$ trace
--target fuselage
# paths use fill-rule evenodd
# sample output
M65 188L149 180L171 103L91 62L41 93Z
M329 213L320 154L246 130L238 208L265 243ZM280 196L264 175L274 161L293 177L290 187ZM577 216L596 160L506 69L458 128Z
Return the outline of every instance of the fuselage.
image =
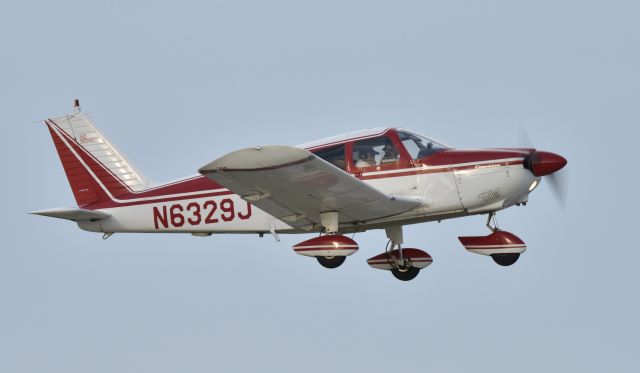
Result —
M300 145L328 162L388 195L416 199L421 204L410 211L381 219L340 224L340 232L362 231L396 224L402 225L497 211L526 201L540 179L524 167L524 161L535 149L453 149L434 142L427 145L425 138L406 130L390 128L362 131L307 144ZM293 228L281 220L275 218L205 176L197 175L153 188L102 199L85 207L111 214L109 219L78 222L82 229L98 232L180 232L204 235L211 233L299 233L322 230L321 226L303 230Z

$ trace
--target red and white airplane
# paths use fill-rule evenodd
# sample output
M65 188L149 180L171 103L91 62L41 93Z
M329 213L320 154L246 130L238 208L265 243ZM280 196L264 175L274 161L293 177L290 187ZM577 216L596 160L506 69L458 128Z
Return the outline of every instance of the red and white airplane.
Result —
M367 260L372 267L391 271L400 280L409 281L433 261L431 256L422 250L403 247L402 225L484 214L488 214L487 227L492 231L488 236L458 237L468 251L490 256L500 265L512 265L526 249L524 242L513 234L497 228L494 218L497 211L516 205L526 204L529 195L539 184L542 176L551 175L565 166L567 161L557 154L533 149L455 149L420 134L401 128L377 128L353 132L296 146L271 145L246 148L229 153L203 166L197 175L164 184L153 184L134 167L101 133L86 114L81 113L77 99L73 114L44 121L52 137L78 206L73 208L59 208L32 212L39 215L72 220L83 230L103 233L104 239L117 232L159 233L182 232L200 236L222 233L272 234L275 238L284 233L315 233L315 237L295 245L292 249L298 254L316 258L320 264L328 268L340 267L346 257L358 251L358 244L344 234L384 228L389 241L384 252Z

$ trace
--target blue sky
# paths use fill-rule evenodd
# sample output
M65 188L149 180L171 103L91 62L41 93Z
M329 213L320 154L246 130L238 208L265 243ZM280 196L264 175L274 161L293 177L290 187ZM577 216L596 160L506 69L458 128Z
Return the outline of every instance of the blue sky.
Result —
M178 4L151 2L22 1L0 3L0 103L5 131L0 256L0 372L63 372L358 371L385 372L408 367L448 372L477 371L637 371L639 253L635 244L637 165L636 139L639 125L640 46L639 6L633 1L463 1L185 2ZM460 147L518 147L518 127L525 127L537 147L564 155L569 161L569 195L565 210L558 207L546 184L537 189L526 207L512 208L497 214L501 226L526 240L529 248L514 267L501 268L487 258L463 251L456 236L486 233L483 216L406 227L405 243L429 251L435 263L409 284L367 267L365 259L382 251L387 240L380 230L355 236L362 249L337 270L324 270L314 261L294 254L290 246L310 236L286 236L277 244L269 237L221 235L202 239L184 235L116 235L105 241L66 222L28 215L30 210L73 205L74 201L46 129L37 121L69 112L76 96L106 135L146 174L159 182L191 174L216 157L241 147L262 144L296 144L360 128L399 124Z

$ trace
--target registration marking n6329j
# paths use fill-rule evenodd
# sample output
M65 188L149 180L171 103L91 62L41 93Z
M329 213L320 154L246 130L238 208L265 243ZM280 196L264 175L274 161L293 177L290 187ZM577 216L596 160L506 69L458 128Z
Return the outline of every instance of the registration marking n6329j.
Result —
M189 201L167 205L153 206L153 217L155 229L168 228L172 227L179 228L185 226L198 226L204 224L216 224L220 222L230 222L236 220L246 220L250 218L252 214L251 204L242 200L241 208L236 208L236 205L232 199L228 198L218 200L211 199L203 202Z

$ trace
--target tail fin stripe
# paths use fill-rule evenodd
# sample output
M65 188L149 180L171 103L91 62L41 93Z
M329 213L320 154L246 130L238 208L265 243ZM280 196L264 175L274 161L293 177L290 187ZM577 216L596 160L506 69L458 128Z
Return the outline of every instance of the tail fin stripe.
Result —
M120 181L112 172L90 153L85 150L76 140L72 138L54 122L50 120L50 125L56 126L56 132L66 140L65 143L69 148L73 148L84 156L78 156L78 154L74 152L75 156L86 160L82 163L89 172L93 169L86 163L95 163L95 165L100 167L94 167L95 171L94 178L98 173L97 180L108 182L110 187L120 189L125 188L114 195L120 195L133 192L130 187ZM103 183L103 185L107 183Z
M55 125L71 144L75 144L86 152L95 162L100 164L122 183L124 187L133 193L146 191L150 185L149 180L123 155L119 151L94 124L90 117L86 114L74 111L74 115L68 115L56 118L48 119L47 125ZM131 172L130 176L125 178L120 174L124 171Z
M86 171L90 172L105 192L109 194L112 200L114 196L122 196L131 192L127 186L119 181L119 180L107 170L101 169L102 165L90 158L90 155L83 151L83 149L71 143L71 147L79 153L79 157Z
M118 179L113 177L109 171L98 167L99 165L83 150L81 146L74 146L76 142L64 136L64 131L60 129L53 123L46 123L48 124L55 142L60 142L60 154L70 157L75 161L81 163L76 169L83 167L90 177L86 177L85 180L96 185L105 196L115 203L128 205L132 204L172 200L179 198L201 196L201 197L231 194L226 188L205 190L194 192L195 191L158 196L153 196L137 198L131 198L121 199L114 195L103 181L97 176L96 171L110 178L109 186L113 184L122 187ZM127 197L132 195L135 193L128 193ZM79 203L79 205L85 205L88 203ZM85 157L80 156L84 153ZM90 165L94 165L93 169ZM67 171L67 166L64 171Z
M65 145L65 141L54 128L47 123L51 135L60 158L78 206L84 206L99 201L100 197L98 192L99 187L96 183L95 179L90 176L79 158L73 154L73 150L69 147Z
M60 149L62 154L69 152L74 156L75 156L75 160L79 162L83 166L85 170L92 178L92 182L97 184L102 190L112 201L116 201L116 198L114 196L92 169L92 168L88 166L86 160L78 154L78 151L82 152L82 149L76 149L73 145L69 143L68 139L62 134L59 132L65 132L56 127L55 124L48 123L53 135L55 140L62 142L66 149ZM83 180L90 180L86 176L81 179L73 179L78 181ZM74 189L74 193L78 188ZM80 201L77 202L81 205ZM95 200L90 202L94 202Z
M129 194L134 195L144 193L158 188L148 188L144 190L138 191L133 190L126 180L124 182L107 166L108 162L102 162L91 152L85 150L85 146L98 146L94 144L88 144L82 145L65 131L56 123L52 120L48 120L45 124L57 127L59 134L67 140L67 144L69 143L83 155L83 158L90 158L92 161L101 166L100 168L95 170L95 174L102 180L105 187L109 189L123 187L127 189ZM137 176L134 171L128 171L120 174L121 175L132 175ZM107 151L112 150L104 145L99 145L105 147L104 155ZM192 179L200 178L202 175L195 175ZM118 163L119 161L115 157L112 163ZM61 148L66 145L60 144ZM95 155L100 155L97 151ZM74 157L74 155L69 155L69 157ZM84 168L88 167L85 163ZM130 181L131 183L135 183L135 181Z

